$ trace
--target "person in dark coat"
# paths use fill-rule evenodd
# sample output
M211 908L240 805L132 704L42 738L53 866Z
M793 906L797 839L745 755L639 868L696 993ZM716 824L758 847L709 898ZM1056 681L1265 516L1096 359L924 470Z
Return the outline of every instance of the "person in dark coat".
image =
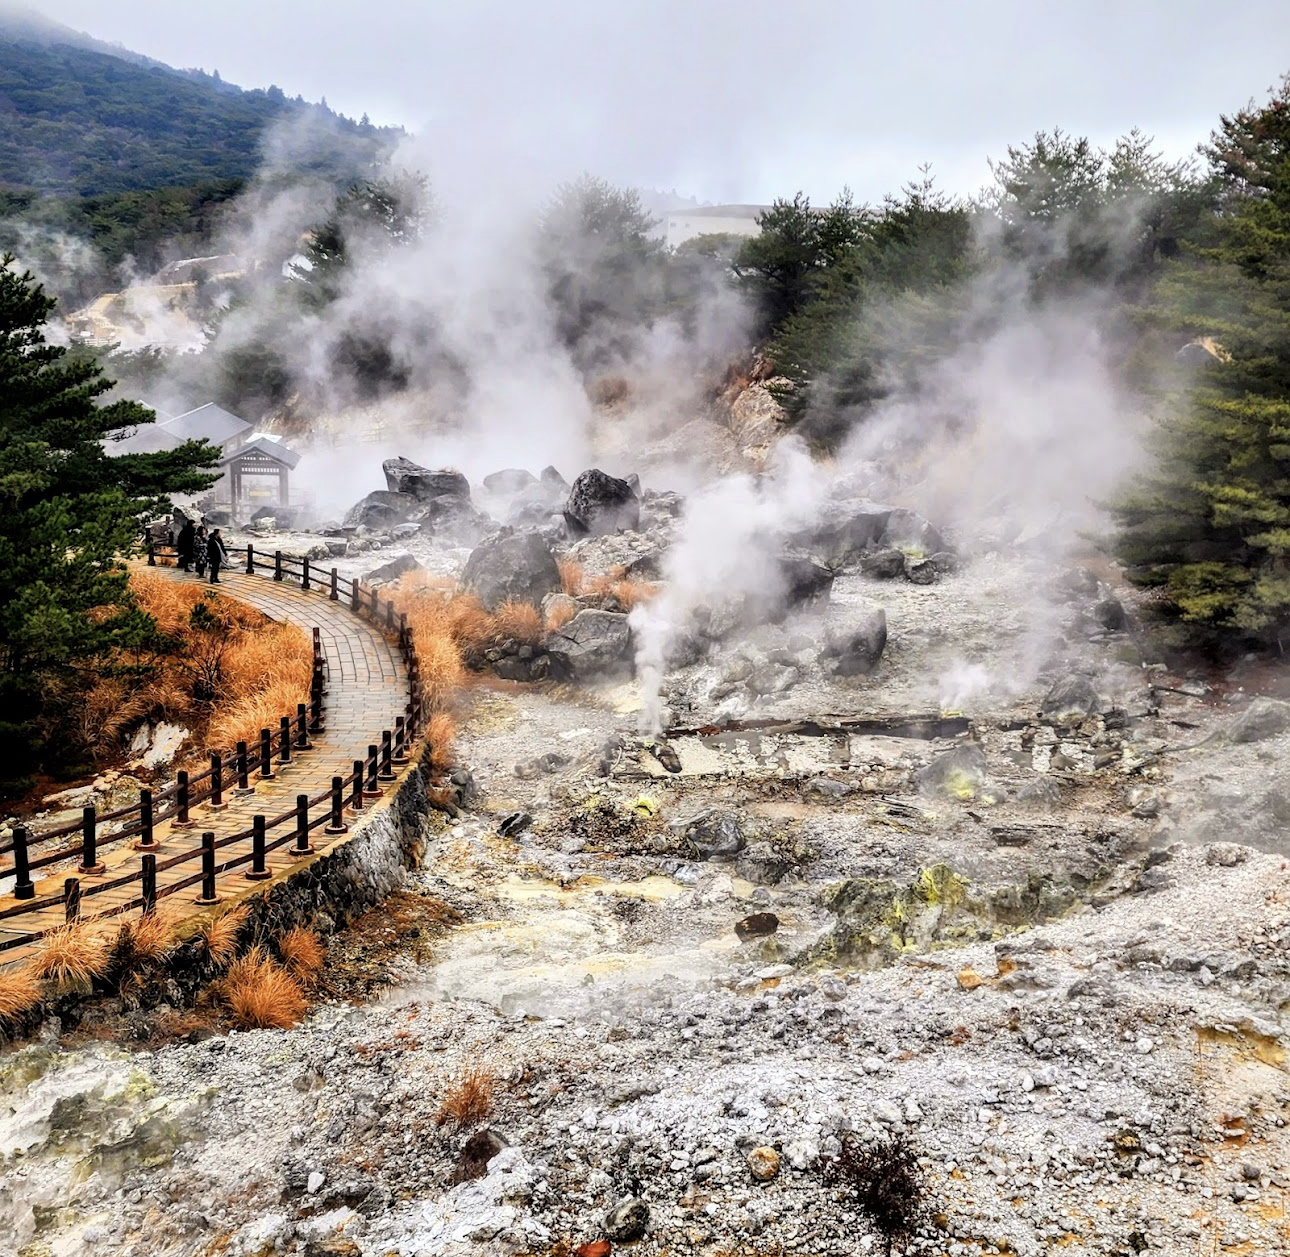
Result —
M180 570L187 572L191 570L195 549L196 530L192 520L186 519L178 535L176 543L177 551L177 559Z
M216 528L211 532L207 544L207 553L210 570L210 584L219 583L218 573L221 567L227 564L228 556L226 548L222 539L220 529Z
M209 555L207 530L203 524L196 528L194 543L194 556L196 573L199 579L204 578Z

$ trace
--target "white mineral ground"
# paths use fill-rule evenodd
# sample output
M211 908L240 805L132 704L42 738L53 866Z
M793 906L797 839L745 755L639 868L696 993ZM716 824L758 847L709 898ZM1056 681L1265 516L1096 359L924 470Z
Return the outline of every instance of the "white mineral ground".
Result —
M933 1218L912 1251L934 1253L1290 1252L1290 1083L1284 1066L1290 987L1290 896L1282 821L1290 813L1289 732L1238 744L1220 736L1255 688L1206 691L1197 680L1145 668L1134 636L1072 628L1079 598L1043 597L1065 569L1025 550L962 537L970 560L932 586L840 575L824 619L837 625L882 606L891 641L873 676L836 680L819 669L820 619L763 628L719 657L670 674L663 695L679 726L961 711L972 717L985 768L952 778L956 792L922 793L912 775L956 743L866 733L755 731L672 738L683 771L667 773L635 730L642 695L633 683L553 690L481 681L464 698L459 753L477 788L460 820L442 819L409 888L449 903L464 919L433 944L394 958L395 983L365 1007L322 1002L296 1030L237 1033L145 1051L108 1043L60 1049L57 1032L0 1056L0 1249L28 1257L307 1254L538 1253L613 1236L606 1213L635 1196L650 1208L638 1253L857 1253L883 1248L817 1168L847 1131L910 1130L923 1155ZM467 1132L434 1121L448 1086L474 1065L497 1074L491 1128L509 1146L478 1181L449 1185ZM1034 720L1050 684L1075 669L1092 678L1105 713L1062 735ZM702 812L738 814L747 848L733 860L695 859L685 827ZM741 658L788 686L767 699L740 685L715 702ZM616 537L575 547L589 573L608 569L628 543ZM740 942L733 925L755 911L780 917L773 937ZM758 1182L744 1153L762 1145L779 1151L779 1174ZM435 551L419 540L411 548L440 571L457 571L467 551ZM502 816L524 810L533 824L514 838L496 834ZM851 878L848 910L831 911L828 890ZM359 573L389 554L341 560Z

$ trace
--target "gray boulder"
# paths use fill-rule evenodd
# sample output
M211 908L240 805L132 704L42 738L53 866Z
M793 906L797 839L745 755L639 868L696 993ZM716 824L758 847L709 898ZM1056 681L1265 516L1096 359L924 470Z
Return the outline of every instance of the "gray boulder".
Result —
M808 557L790 554L780 556L778 566L786 604L792 606L828 602L835 574L831 569Z
M906 558L904 552L895 548L885 548L873 551L863 556L860 561L860 569L863 574L874 579L894 579L904 573Z
M905 575L912 584L929 585L937 582L941 577L957 570L958 564L956 556L946 551L940 551L923 558L918 558L911 555L905 558Z
M470 488L465 476L459 472L448 469L433 470L418 465L403 457L383 461L382 467L389 491L393 493L406 494L420 500L426 500L443 495L453 496L470 499Z
M553 465L549 465L539 474L539 479L542 484L562 494L567 494L570 486L558 470Z
M492 611L508 600L526 602L538 607L546 595L561 590L560 574L553 555L545 541L537 533L525 532L495 537L481 543L470 554L461 581L463 589L476 594L487 609Z
M1077 674L1069 674L1055 682L1043 700L1041 711L1044 718L1056 724L1072 724L1077 723L1095 712L1100 704L1099 696L1088 678Z
M905 553L923 556L946 551L950 548L942 536L927 519L916 512L903 508L896 508L891 511L877 540L882 546L898 549Z
M418 506L418 499L412 495L394 491L376 490L367 495L352 507L345 517L344 525L348 527L363 526L373 530L387 528L407 521Z
M714 812L706 813L692 821L685 829L685 838L699 860L732 859L743 851L746 844L742 833L738 815L733 812Z
M408 572L424 570L423 565L411 555L404 553L396 556L391 560L362 576L362 583L370 587L376 587L393 582Z
M967 801L976 799L988 782L985 756L979 745L968 743L940 754L914 776L917 784L924 792L940 794L950 798Z
M869 675L877 665L887 644L887 622L884 610L877 610L855 627L839 632L831 633L821 653L821 662L825 669L836 676Z
M538 483L538 479L525 469L506 469L486 475L483 480L484 487L491 493L508 495L518 493L530 486Z
M497 526L491 517L475 508L468 498L447 494L441 494L426 500L413 514L420 523L420 531L440 541L455 545L476 545Z
M1227 737L1233 743L1248 743L1258 741L1280 734L1290 727L1290 703L1268 698L1256 698L1227 726Z
M550 636L546 644L549 656L559 672L568 677L580 680L599 675L630 671L632 656L632 637L627 615L594 609L581 611L561 629Z
M832 503L825 507L818 522L810 529L796 538L799 543L832 563L840 564L851 560L878 543L895 508L863 499L849 499Z
M576 536L602 536L626 529L636 531L640 521L640 501L628 481L615 478L597 469L591 469L578 476L571 489L563 513L570 532Z

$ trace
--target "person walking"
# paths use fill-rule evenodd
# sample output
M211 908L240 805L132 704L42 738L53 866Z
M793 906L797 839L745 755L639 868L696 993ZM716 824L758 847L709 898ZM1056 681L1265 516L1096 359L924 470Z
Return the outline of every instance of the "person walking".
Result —
M209 556L207 530L203 524L196 528L194 542L195 571L199 579L204 578Z
M220 583L218 574L220 567L226 565L228 560L228 554L221 536L220 528L215 528L210 534L207 544L208 561L210 569L210 583Z
M181 571L189 572L194 558L195 548L196 530L192 519L186 519L179 532L176 544L178 565Z

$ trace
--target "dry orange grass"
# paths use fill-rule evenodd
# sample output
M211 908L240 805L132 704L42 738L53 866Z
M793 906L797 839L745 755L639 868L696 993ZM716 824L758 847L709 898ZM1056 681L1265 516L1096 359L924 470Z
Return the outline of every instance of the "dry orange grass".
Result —
M474 1126L485 1120L491 1112L496 1079L492 1071L482 1066L475 1066L466 1070L447 1090L436 1117L437 1124L444 1125L450 1123L460 1127Z
M583 593L587 595L614 599L624 611L630 611L638 604L655 596L660 588L657 584L625 577L623 566L616 566L607 573L584 580Z
M576 616L579 609L577 605L573 605L561 603L551 607L546 616L545 625L548 632L556 632Z
M34 962L35 970L38 976L57 985L83 986L106 973L110 963L111 949L109 942L95 925L85 922L79 922L58 927L44 936Z
M257 947L233 963L219 988L233 1026L244 1029L266 1028L287 1029L297 1024L305 1012L306 1001L298 981L291 973L271 960L262 948Z
M125 968L154 964L169 955L174 949L177 943L175 924L171 917L159 911L152 911L122 925L113 946L116 959Z
M300 981L306 980L322 969L326 960L326 951L322 942L314 932L303 927L294 927L282 935L278 942L278 947L283 963L289 972Z
M41 1002L43 989L39 975L29 964L0 973L0 1024L11 1023L29 1012Z
M496 639L517 641L522 644L535 645L540 641L543 633L542 617L538 608L529 603L509 599L501 605L493 617L493 634Z
M249 906L241 903L218 916L203 922L199 929L199 934L209 962L219 966L229 963L236 951L239 933L250 912Z
M561 559L556 563L560 574L562 592L571 597L578 597L583 591L585 575L583 566L575 560L567 559Z
M453 749L457 733L457 722L449 712L439 711L431 715L427 723L425 735L430 747L430 761L433 768L441 771L451 766L453 762Z

